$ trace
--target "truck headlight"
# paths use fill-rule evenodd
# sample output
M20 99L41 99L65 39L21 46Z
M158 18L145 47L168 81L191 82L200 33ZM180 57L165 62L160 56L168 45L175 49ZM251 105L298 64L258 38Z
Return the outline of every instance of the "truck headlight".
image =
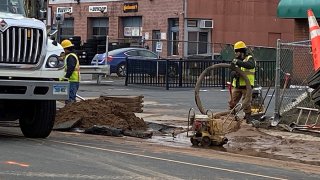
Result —
M54 55L52 56L50 56L47 61L46 66L48 68L59 68L59 64L60 64L58 56Z

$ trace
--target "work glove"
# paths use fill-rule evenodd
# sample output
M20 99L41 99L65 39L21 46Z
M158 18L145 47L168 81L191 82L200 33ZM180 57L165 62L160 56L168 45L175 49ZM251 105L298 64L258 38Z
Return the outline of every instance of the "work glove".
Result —
M237 59L233 59L231 63L232 64L237 65L237 64L239 60Z
M234 61L233 59L230 65L232 66L229 68L233 69L237 67L237 65L238 59L234 59Z
M59 77L59 81L69 81L69 79L64 77L60 78Z
M233 62L235 61L231 61L230 66L231 69L234 69L238 66Z

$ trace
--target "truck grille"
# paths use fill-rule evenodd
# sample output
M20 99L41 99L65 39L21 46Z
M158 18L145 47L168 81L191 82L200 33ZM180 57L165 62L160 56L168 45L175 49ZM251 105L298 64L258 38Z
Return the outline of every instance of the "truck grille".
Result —
M20 27L11 27L3 32L0 31L0 64L4 63L11 64L36 64L39 62L42 48L43 44L43 31L40 29Z

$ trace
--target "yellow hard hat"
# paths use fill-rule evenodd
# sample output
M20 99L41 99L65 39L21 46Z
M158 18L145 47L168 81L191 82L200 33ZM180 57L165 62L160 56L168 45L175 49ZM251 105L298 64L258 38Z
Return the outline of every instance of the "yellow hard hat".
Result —
M71 41L66 39L67 40L63 40L61 43L61 45L64 49L67 48L74 46Z
M246 44L242 41L239 41L235 43L234 46L234 50L240 49L247 48Z

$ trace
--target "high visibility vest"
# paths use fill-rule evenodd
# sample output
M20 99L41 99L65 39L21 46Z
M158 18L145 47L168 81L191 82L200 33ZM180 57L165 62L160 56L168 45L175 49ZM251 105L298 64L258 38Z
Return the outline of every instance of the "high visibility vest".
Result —
M72 74L69 79L69 82L80 82L80 66L78 58L76 54L74 53L69 53L65 58L65 73L67 70L67 58L71 55L75 57L77 62L76 63L75 69L74 70Z
M241 67L240 70L242 70L247 76L249 80L251 86L254 86L255 76L255 68L251 69L247 69L243 67ZM244 78L240 76L239 79L239 86L246 86L246 84ZM237 82L236 78L234 78L232 83L233 87L237 87ZM246 57L243 61L246 62L253 56L250 55ZM256 67L256 63L255 61L255 65Z

